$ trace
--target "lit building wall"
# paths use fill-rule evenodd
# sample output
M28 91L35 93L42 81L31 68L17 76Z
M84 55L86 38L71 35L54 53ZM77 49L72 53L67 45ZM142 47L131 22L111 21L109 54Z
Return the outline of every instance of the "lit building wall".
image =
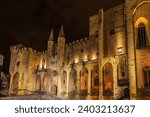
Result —
M136 47L137 41L137 28L139 23L142 22L146 25L146 29L148 37L148 41L150 42L150 36L149 32L150 22L150 17L149 13L150 7L149 3L141 2L143 0L126 0L125 3L109 9L105 10L101 9L98 14L90 17L89 22L89 37L85 38L72 42L68 44L65 44L65 37L58 37L58 43L53 47L51 42L51 44L48 51L38 52L31 48L27 48L19 45L17 46L11 47L11 51L10 72L11 76L10 87L10 94L14 93L15 94L23 95L29 93L30 95L32 91L38 93L44 92L63 97L67 99L118 99L120 95L124 95L124 90L122 86L119 86L119 82L122 80L126 81L130 84L125 86L130 89L130 99L137 99L137 88L143 88L145 81L144 82L143 67L150 67L150 57L149 53L150 51L149 47L140 49ZM23 89L28 91L19 91ZM50 51L54 49L54 52L50 52ZM18 93L16 89L19 89Z
M115 56L119 54L123 54L127 53L126 52L126 31L125 18L124 9L124 5L121 4L121 5L109 9L104 12L104 46L105 44L104 50L105 48L104 53L106 57ZM118 49L121 49L120 53L118 51Z
M9 72L10 70L10 86L9 93L11 94L15 92L15 94L18 94L21 95L25 93L21 90L23 89L26 89L26 79L28 76L29 57L29 53L27 48L26 48L22 45L17 45L13 47L11 47L11 55L10 68Z
M127 55L128 61L128 65L129 77L129 81L130 85L129 83L130 93L130 99L136 99L137 95L137 83L136 79L137 79L136 69L136 65L135 60L136 62L135 54L134 39L134 34L133 19L133 14L132 14L134 10L134 6L133 8L134 5L136 8L137 2L137 0L125 0L125 4L126 8L125 6L126 13L126 17L127 33L127 45L128 49L127 47L128 52L127 50L128 56Z
M150 45L150 22L149 24L150 18L149 12L150 8L150 1L148 2L143 2L142 4L142 1L134 11L134 31L135 41L136 57L137 73L137 85L138 87L136 88L140 89L145 87L144 68L149 67L150 65L150 50L148 46ZM138 43L138 26L141 24L139 23L143 23L145 25L147 38L148 39L147 42L147 47L139 48L138 45L139 41Z
M73 63L87 62L88 61L96 60L98 56L98 38L94 37L96 38L92 38L88 39L87 38L79 40L75 42L71 43L68 46L67 44L66 51L66 63L72 64Z
M89 18L89 35L91 36L96 34L97 32L98 34L99 26L99 15L97 14L92 16Z

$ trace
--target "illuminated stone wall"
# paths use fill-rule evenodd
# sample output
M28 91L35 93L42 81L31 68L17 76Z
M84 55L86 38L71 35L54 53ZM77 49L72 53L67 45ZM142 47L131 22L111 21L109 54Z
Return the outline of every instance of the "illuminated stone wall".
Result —
M137 43L137 27L139 24L140 23L144 23L146 27L146 30L150 29L149 28L149 23L148 25L149 17L149 12L148 14L149 8L149 0L127 0L125 1L126 5L126 10L127 18L126 16L127 22L127 36L128 58L129 78L130 86L130 97L131 99L135 99L138 97L137 90L139 88L143 88L144 81L143 80L144 75L143 72L143 67L145 66L149 66L149 49L148 47L141 49L143 48L138 48ZM149 34L148 35L149 37Z
M118 70L117 65L118 65L120 61L125 60L127 59L126 44L126 23L124 11L124 5L119 5L115 7L104 11L101 9L99 12L100 23L99 26L99 66L99 76L100 80L99 93L99 99L117 99L120 92L119 93L118 80ZM112 65L112 72L113 76L112 77L113 81L111 82L113 87L113 91L111 95L107 96L103 96L105 92L104 91L105 87L103 82L107 79L104 76L104 66L108 63ZM127 73L126 75L128 75Z
M78 63L83 62L89 61L96 60L98 56L98 41L97 39L99 38L94 37L96 38L87 39L87 38L79 40L76 41L66 45L66 64Z
M105 44L104 51L104 56L106 57L110 57L118 55L118 50L121 49L120 55L121 54L125 54L126 52L126 30L124 9L124 5L120 5L109 9L104 12L104 46Z
M98 34L99 26L99 15L97 14L98 15L94 15L89 18L89 35L91 36L96 34L97 32Z
M145 87L144 85L145 81L144 76L144 69L145 67L149 67L150 65L150 51L149 47L141 48L138 47L138 26L141 22L142 23L145 25L146 28L147 42L148 40L147 45L148 47L150 44L150 32L149 34L150 29L150 25L149 20L150 22L150 16L149 12L150 8L150 1L148 0L143 2L137 3L137 6L135 10L134 8L134 12L133 16L134 20L133 19L134 23L134 30L135 34L134 32L135 40L136 58L137 72L138 70L137 75L137 86L140 90L140 88L144 88Z
M41 52L41 53L36 51L31 48L27 48L22 45L18 45L11 47L11 54L10 71L10 86L9 93L12 94L14 89L12 89L15 76L14 78L14 76L18 73L19 78L18 82L18 86L16 86L18 91L16 92L20 95L22 95L26 94L26 90L32 92L36 91L35 90L36 72L38 70L40 70L46 68L46 64L45 62L43 66L43 61L44 59L46 63L46 56L45 52Z
M58 36L58 44L54 44L53 39L53 35L51 34L47 50L42 52L38 52L31 48L27 48L21 45L11 47L11 51L10 72L11 77L9 94L20 95L30 94L35 93L47 93L68 99L117 99L124 95L124 87L130 90L130 99L137 99L137 88L143 87L144 81L142 69L146 66L150 66L149 61L150 61L149 48L139 49L136 48L136 39L137 34L136 30L137 26L140 22L144 22L146 25L146 29L148 33L148 40L150 35L149 30L150 22L149 24L150 17L149 13L150 7L149 3L141 2L145 0L125 0L125 3L106 10L100 9L98 14L94 15L89 18L89 36L85 38L66 44L62 26L60 31L61 36ZM108 70L112 74L107 74ZM122 85L122 81L125 84L127 85ZM107 65L112 67L106 67ZM13 79L19 79L16 81ZM18 84L15 87L14 84Z
M15 86L13 86L14 84L12 83L17 81L14 81L16 73L17 75L18 73L19 80L16 82L18 82L17 85L19 86L16 86L18 90L19 89L25 89L26 87L26 80L28 79L26 79L28 76L28 70L29 62L28 64L29 56L29 51L26 49L28 48L26 48L21 45L18 45L14 47L11 47L11 54L12 52L11 56L10 69L10 77L11 75L10 82L10 88L9 92L10 94L14 92L12 91L15 90L11 88ZM17 92L21 94L24 92Z

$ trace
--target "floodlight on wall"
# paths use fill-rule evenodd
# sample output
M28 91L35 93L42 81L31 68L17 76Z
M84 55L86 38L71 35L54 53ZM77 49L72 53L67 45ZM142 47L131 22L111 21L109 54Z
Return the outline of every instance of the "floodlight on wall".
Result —
M75 63L78 63L78 60L75 60Z
M118 49L117 47L117 51L119 55L123 53L123 47L119 47Z
M82 60L86 62L88 60L86 59Z
M92 56L92 60L96 60L97 59L96 54L93 54Z

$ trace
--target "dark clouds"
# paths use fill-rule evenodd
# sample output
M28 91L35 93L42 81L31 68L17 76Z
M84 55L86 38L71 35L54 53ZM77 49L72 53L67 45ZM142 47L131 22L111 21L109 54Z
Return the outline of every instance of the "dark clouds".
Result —
M103 6L104 8L108 8L117 4L121 3L123 0L4 0L0 2L0 53L4 54L5 56L5 65L8 71L9 59L9 46L18 43L23 43L24 45L32 47L39 50L43 50L46 49L47 42L51 28L53 27L54 28L55 36L55 40L56 40L59 30L61 24L65 25L64 26L66 38L67 42L68 42L79 39L83 37L88 36L88 17L98 12L98 8L99 9Z

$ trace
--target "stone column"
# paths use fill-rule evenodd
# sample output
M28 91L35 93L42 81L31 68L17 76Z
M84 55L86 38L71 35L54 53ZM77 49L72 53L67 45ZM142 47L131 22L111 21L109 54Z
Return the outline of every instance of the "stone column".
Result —
M91 100L91 65L89 65L88 68L88 94L86 98L87 100Z
M99 67L99 98L100 100L104 99L103 94L103 67L101 67L103 66Z
M117 63L115 62L113 66L113 84L114 88L113 86L114 90L113 88L114 92L113 90L114 93L113 98L116 99L117 99L118 93L118 86L117 73Z
M62 89L61 86L61 82L62 76L61 78L63 70L61 70L61 67L58 71L58 79L57 83L58 81L57 86L58 90L57 95L60 96L61 96Z
M99 99L103 99L103 69L102 71L103 67L102 64L103 66L104 55L104 35L103 37L104 33L103 35L104 30L103 32L104 29L103 24L104 26L104 22L103 17L104 19L103 9L100 9L99 14L99 23L100 21L99 26L99 38L98 36L99 42L98 40L99 44L99 51L98 49L99 54L98 58L99 62Z
M137 93L136 78L137 78L136 73L136 64L135 49L134 34L133 19L133 7L136 3L136 1L134 0L130 1L132 0L128 1L130 0L126 0L126 12L127 16L126 14L127 23L126 21L127 25L127 43L128 47L127 45L128 53L128 64L129 74L130 94L130 99L136 99Z
M66 100L67 99L69 98L69 75L70 71L69 73L70 69L68 67L67 69L67 79L66 83L67 81L66 86L66 95L64 96Z
M80 72L81 71L77 70L77 74L76 85L76 99L80 99Z

